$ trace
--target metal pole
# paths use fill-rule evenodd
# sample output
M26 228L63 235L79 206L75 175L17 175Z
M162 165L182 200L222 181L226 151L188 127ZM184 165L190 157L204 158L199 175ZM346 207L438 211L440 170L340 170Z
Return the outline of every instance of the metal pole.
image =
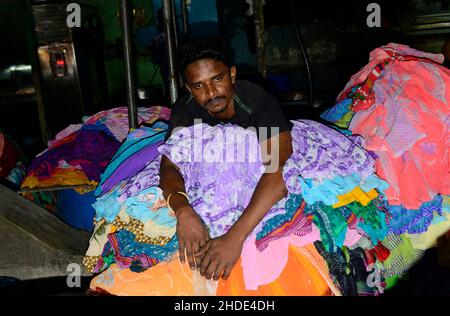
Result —
M172 34L171 22L172 18L171 11L171 0L163 0L164 20L165 31L167 50L168 54L169 72L169 85L170 101L172 105L178 97L177 84L177 77L175 69L174 54L174 48Z
M134 70L132 60L132 54L131 31L129 17L129 13L128 0L121 0L121 13L123 32L124 63L125 63L126 86L127 92L127 101L128 111L129 125L130 129L138 127L137 111L135 97Z
M263 0L254 0L255 13L254 14L255 29L256 43L256 48L257 64L258 72L263 76L261 77L266 78L267 74L266 66L265 45L264 15L263 8Z
M170 6L171 14L173 29L173 35L175 47L175 51L177 49L178 45L178 33L177 22L176 13L176 9L175 5L174 0L170 0Z
M188 33L188 24L189 26L188 18L187 1L188 0L181 0L181 9L182 15L183 29L183 33L186 34Z

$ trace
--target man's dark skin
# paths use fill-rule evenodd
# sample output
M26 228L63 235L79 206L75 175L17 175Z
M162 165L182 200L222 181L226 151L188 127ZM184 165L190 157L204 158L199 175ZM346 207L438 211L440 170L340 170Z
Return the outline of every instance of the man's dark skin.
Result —
M216 238L211 239L208 234L208 230L200 217L190 205L186 197L175 192L185 192L184 182L177 166L163 155L160 170L160 186L166 199L171 193L170 206L174 210L177 220L177 225L176 229L179 242L179 249L180 261L184 264L186 256L192 271L196 268L200 270L201 275L209 279L217 280L221 277L227 279L240 256L244 241L272 207L276 203L288 194L282 175L283 166L292 153L292 144L291 133L287 131L273 137L260 144L261 148L268 148L260 151L271 155L271 143L277 136L279 140L279 166L277 171L272 173L264 173L256 186L249 204L240 217L226 234ZM235 111L233 99L234 91L233 86L236 75L236 70L234 66L228 67L225 63L211 59L200 59L188 65L185 71L186 87L199 105L205 108L209 114L220 120L226 120L234 117ZM270 165L270 158L263 157L266 166Z

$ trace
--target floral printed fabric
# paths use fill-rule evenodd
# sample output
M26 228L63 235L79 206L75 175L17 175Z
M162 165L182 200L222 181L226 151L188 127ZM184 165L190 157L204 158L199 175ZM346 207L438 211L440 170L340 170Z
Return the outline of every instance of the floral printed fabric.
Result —
M374 159L364 148L364 142L362 138L357 136L353 136L349 137L335 130L317 122L306 120L293 121L294 125L292 130L293 138L293 153L290 159L288 160L284 169L284 177L287 187L290 192L299 192L301 184L298 180L299 176L306 179L312 179L316 182L320 182L327 179L331 180L337 176L345 177L354 174L356 174L363 178L367 177L374 172Z
M255 188L264 171L259 145L255 133L237 126L221 125L213 127L203 124L199 124L185 129L171 136L165 144L158 149L177 165L185 181L185 185L191 204L208 226L212 237L216 237L225 233L239 217L248 204ZM293 121L293 153L283 169L283 175L290 193L298 194L302 192L300 177L313 179L317 182L326 179L333 179L337 175L344 177L357 173L359 179L369 177L373 172L373 158L362 147L362 140L357 137L348 137L334 130L312 120ZM277 203L266 215L255 231L260 231L265 222L275 216L285 213L286 197ZM239 161L231 162L233 157Z

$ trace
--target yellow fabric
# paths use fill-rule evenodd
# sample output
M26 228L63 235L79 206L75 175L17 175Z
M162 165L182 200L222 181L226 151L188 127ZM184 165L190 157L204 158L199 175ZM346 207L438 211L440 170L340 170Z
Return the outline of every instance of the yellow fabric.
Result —
M102 221L97 222L95 227L94 232L91 236L89 243L89 246L86 252L86 256L96 257L101 255L104 248L108 240L108 235L113 233L116 231L116 227L114 225L106 223L105 219L100 220Z
M341 195L338 196L338 202L332 206L334 207L332 208L337 208L351 203L356 201L362 204L363 206L367 206L370 202L372 200L378 196L378 192L374 189L371 190L367 192L365 192L359 187L354 188L351 192Z
M178 257L169 262L160 263L144 272L136 273L128 269L122 270L115 264L92 280L90 286L93 290L100 288L114 295L133 295L137 296L152 295L174 296L183 295L253 295L273 296L282 295L291 296L304 295L308 296L331 295L336 291L330 288L331 281L326 264L312 244L305 247L299 248L291 246L289 252L289 260L280 276L276 281L260 287L255 291L249 291L245 290L243 275L240 260L236 264L228 280L208 281L198 275L198 271L192 272L187 263L181 264Z
M88 179L83 171L78 169L63 169L55 168L52 173L51 177L40 179L33 174L29 175L23 182L21 187L30 189L37 188L45 188L55 186L59 186L66 185L70 186L79 185L87 185L93 187L88 189L82 188L74 188L80 193L85 193L95 189L98 183L94 181Z

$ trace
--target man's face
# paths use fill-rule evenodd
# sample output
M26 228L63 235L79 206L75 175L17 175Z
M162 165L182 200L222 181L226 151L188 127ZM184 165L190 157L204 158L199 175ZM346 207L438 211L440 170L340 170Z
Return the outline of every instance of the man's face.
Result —
M234 115L233 96L234 92L233 85L235 81L236 69L234 66L230 68L222 62L211 59L202 59L188 65L185 72L186 82L186 88L191 92L197 103L207 110L211 115L221 119L227 119Z

